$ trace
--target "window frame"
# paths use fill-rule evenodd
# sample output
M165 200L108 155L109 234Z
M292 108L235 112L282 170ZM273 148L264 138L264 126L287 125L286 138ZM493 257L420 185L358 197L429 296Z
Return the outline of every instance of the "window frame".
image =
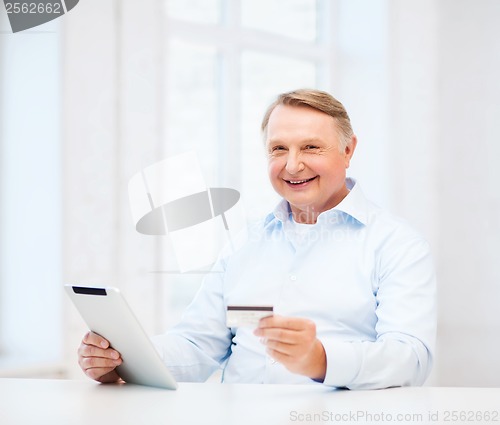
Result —
M294 39L276 34L243 27L241 23L241 0L221 0L221 22L217 24L209 24L185 21L169 17L165 9L166 22L164 33L167 40L177 39L186 42L214 47L219 54L219 75L218 96L220 100L219 140L217 156L224 165L221 169L220 181L231 181L234 187L241 187L241 144L233 141L240 140L241 118L241 97L239 89L241 73L241 54L246 50L262 53L276 54L299 60L314 62L316 66L316 80L318 88L329 91L333 84L333 72L335 60L332 28L335 17L334 5L329 0L316 0L317 14L317 40L311 42Z

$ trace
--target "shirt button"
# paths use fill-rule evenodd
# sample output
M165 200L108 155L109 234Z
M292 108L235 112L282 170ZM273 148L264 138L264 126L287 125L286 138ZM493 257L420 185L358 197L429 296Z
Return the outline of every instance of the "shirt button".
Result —
M297 276L295 275L290 275L290 280L295 281L297 280Z

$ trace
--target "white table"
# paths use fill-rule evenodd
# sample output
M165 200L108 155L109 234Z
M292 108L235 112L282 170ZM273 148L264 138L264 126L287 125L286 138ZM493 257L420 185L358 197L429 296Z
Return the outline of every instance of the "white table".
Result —
M147 425L152 424L173 425L182 424L253 425L359 423L447 424L452 425L458 423L500 425L500 388L398 388L374 391L331 390L320 385L238 385L207 383L203 384L180 383L177 392L133 385L103 385L86 381L15 379L0 379L0 425L69 425L120 424Z

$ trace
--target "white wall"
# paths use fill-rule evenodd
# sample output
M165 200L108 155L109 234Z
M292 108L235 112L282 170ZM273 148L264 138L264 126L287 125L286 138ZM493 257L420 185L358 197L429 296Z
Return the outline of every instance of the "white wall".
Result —
M436 365L428 383L433 385L472 386L500 386L500 272L497 264L500 247L500 192L496 186L500 176L500 168L496 163L500 158L500 28L500 3L494 0L474 1L395 0L371 2L356 0L336 2L340 26L336 28L338 44L336 55L336 94L348 107L359 142L352 169L353 175L360 177L366 192L376 201L408 220L424 234L431 244L438 273L439 324Z
M390 142L391 199L393 209L420 229L430 241L435 256L438 276L439 321L437 359L429 384L449 386L500 386L500 274L497 264L500 247L500 193L495 185L499 181L500 169L496 164L500 157L500 85L498 80L500 73L500 4L496 1L439 1L425 0L406 2L391 1L389 31L390 127L388 131Z
M500 81L500 2L493 0L470 1L464 0L439 2L439 114L440 120L438 142L431 153L439 158L439 179L436 183L439 196L439 245L438 268L440 279L440 356L438 364L439 383L450 385L500 386L500 270L498 263L500 252L500 191L497 186L500 179Z

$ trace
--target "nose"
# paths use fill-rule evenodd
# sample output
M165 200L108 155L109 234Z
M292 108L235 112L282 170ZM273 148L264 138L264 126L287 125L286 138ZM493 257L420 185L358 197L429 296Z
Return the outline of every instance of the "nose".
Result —
M288 155L287 158L287 162L285 168L287 172L291 175L297 174L298 173L304 170L305 166L301 158L300 153L295 153L291 151Z

